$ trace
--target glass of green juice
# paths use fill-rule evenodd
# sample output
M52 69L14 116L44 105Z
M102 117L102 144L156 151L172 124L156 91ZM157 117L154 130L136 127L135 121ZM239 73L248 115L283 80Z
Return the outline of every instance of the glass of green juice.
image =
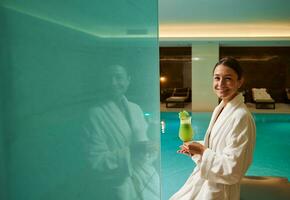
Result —
M179 131L179 138L184 142L188 142L193 140L194 132L191 125L191 117L188 112L184 111L183 111L179 113L180 122Z

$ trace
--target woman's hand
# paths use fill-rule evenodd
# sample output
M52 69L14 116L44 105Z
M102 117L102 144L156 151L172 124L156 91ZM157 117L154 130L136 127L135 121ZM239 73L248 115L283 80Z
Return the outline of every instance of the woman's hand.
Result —
M198 154L202 156L204 151L205 151L206 147L201 144L197 142L186 142L181 146L180 147L181 149L177 152L180 153L185 154L191 156Z
M192 156L188 150L189 149L184 147L186 146L182 145L181 145L179 150L176 152L178 153L187 155L191 157Z

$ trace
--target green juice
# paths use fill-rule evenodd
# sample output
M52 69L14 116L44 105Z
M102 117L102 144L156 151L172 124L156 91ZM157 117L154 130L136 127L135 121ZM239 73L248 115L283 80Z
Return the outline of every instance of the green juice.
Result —
M191 124L180 124L179 131L179 137L183 142L187 142L192 140L193 136L193 130L191 126Z
M192 140L193 139L193 135L194 133L191 124L191 118L190 114L186 111L183 111L179 113L180 122L179 133L179 137L183 142L187 142Z

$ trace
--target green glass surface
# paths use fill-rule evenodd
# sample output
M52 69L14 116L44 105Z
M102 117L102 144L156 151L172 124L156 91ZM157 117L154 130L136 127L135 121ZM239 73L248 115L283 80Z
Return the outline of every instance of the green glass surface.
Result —
M14 200L99 199L160 199L160 191L159 112L158 29L157 8L158 2L154 0L140 1L127 0L117 1L110 0L104 1L82 0L69 1L57 0L46 1L32 0L3 0L0 9L0 34L1 100L0 171L0 199Z

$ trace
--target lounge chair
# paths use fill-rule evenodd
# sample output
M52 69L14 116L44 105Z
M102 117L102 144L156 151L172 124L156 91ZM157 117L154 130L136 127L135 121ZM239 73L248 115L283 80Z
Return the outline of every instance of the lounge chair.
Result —
M256 109L275 109L275 101L270 95L267 91L266 88L252 88L252 91L253 99L256 105Z
M285 90L286 94L286 102L289 103L290 103L290 88L286 88Z
M180 107L184 107L186 102L189 98L190 88L174 88L172 95L168 98L167 98L165 102L166 102L166 106L167 108ZM172 106L169 106L170 105Z

